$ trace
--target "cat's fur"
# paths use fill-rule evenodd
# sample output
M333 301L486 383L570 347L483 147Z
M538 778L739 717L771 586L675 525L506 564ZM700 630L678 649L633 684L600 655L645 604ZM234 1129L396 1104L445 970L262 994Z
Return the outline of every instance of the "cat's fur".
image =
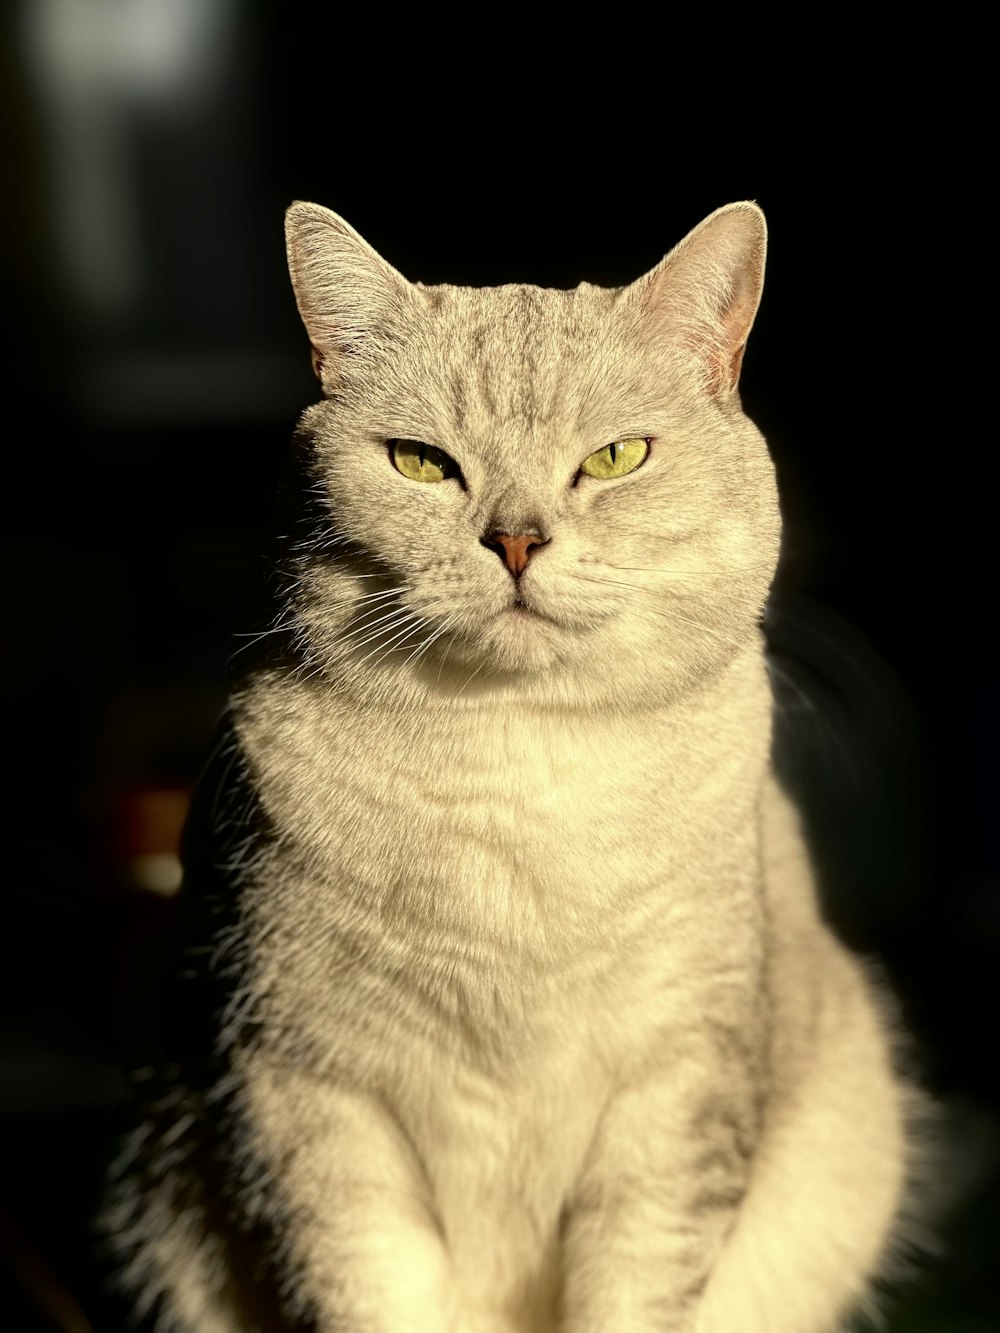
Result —
M298 441L312 482L276 652L238 685L195 821L203 836L189 858L182 925L188 972L114 1209L130 1280L167 1328L209 1333L292 1328L355 1333L830 1333L865 1297L888 1252L911 1165L907 1084L894 1072L888 1023L871 980L822 923L797 815L771 773L771 696L758 620L776 567L780 526L773 470L763 438L741 410L736 381L762 286L766 231L760 209L746 202L713 213L651 272L623 290L424 287L406 282L336 215L309 203L288 210L290 272L326 396L303 415ZM463 476L428 485L400 475L386 445L393 438L425 440L453 457ZM579 475L580 463L611 440L650 437L647 461L620 480ZM519 580L507 568L495 534L538 534Z

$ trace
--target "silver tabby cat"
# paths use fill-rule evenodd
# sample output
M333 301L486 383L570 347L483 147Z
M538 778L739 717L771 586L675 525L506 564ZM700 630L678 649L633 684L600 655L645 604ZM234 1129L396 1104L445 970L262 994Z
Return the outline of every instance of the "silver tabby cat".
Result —
M772 699L759 624L777 561L780 525L774 474L763 437L742 411L736 384L762 287L767 229L758 206L740 202L714 212L652 270L624 289L425 286L408 282L332 211L298 202L286 216L290 273L324 393L299 424L311 523L292 550L279 650L252 668L235 689L219 746L203 864L189 851L182 932L189 984L213 974L220 987L175 1025L185 1041L204 1023L203 1047L155 1070L112 1212L129 1284L163 1329L216 1333L293 1329L363 1333L830 1333L866 1301L891 1252L913 1167L912 1092L896 1072L891 1027L871 978L822 923L799 819L771 772Z

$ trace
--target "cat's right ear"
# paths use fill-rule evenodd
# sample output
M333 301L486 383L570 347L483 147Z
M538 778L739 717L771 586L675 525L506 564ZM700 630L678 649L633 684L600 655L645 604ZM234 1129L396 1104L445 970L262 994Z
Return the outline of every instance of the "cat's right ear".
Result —
M288 263L297 306L312 346L313 367L326 393L335 393L343 375L345 357L362 356L377 347L379 340L414 290L404 277L391 267L350 225L332 211L315 204L296 201L286 211L285 228Z

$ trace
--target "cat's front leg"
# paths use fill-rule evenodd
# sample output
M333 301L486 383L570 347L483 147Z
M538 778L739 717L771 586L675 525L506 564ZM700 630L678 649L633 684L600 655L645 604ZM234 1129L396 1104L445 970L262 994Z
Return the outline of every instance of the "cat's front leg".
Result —
M292 1266L297 1271L309 1306L316 1310L316 1328L326 1333L460 1333L456 1303L445 1247L421 1164L401 1125L379 1098L257 1059L243 1075L252 1149L279 1196L279 1218Z
M631 1333L679 1333L690 1328L698 1301L745 1193L757 1118L753 1084L744 1062L725 1065L719 1051L706 1042L704 1048L665 1060L658 1072L616 1094L602 1115L587 1163L565 1208L563 1238L563 1293L559 1333L602 1333L627 1329Z

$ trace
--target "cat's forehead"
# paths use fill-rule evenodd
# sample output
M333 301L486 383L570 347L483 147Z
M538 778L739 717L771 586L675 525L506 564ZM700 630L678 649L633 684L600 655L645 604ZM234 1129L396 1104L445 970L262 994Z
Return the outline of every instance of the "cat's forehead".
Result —
M441 343L464 355L487 353L538 362L567 350L581 350L601 337L603 317L607 316L620 292L583 283L572 289L545 288L529 284L510 284L494 287L469 287L444 284L419 287Z
M555 419L574 419L583 411L591 378L622 358L611 353L627 332L613 312L621 291L582 283L574 289L550 289L527 284L511 284L498 287L419 286L421 311L411 353L423 371L420 398L435 386L438 408L447 406L452 423L461 429L481 421L518 423L522 431Z

